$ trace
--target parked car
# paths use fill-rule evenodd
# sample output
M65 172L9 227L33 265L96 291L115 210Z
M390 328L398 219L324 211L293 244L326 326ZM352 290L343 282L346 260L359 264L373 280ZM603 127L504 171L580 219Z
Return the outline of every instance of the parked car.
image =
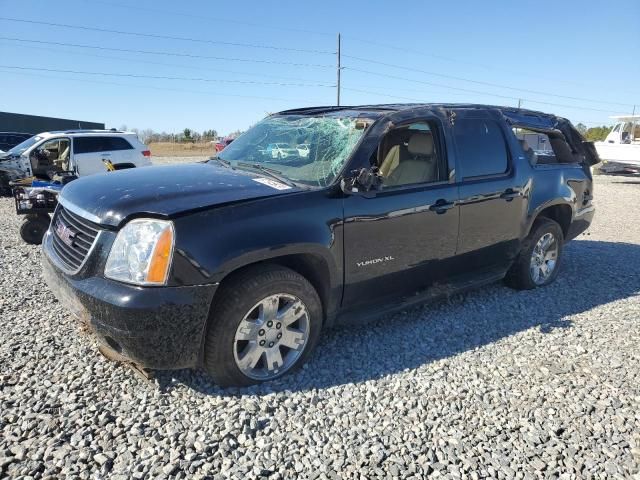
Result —
M288 144L284 143L273 143L267 145L266 149L266 153L274 159L283 159L287 158L291 156L300 156L298 149L292 147Z
M3 153L17 145L27 139L34 135L30 133L18 132L0 132L0 152Z
M0 193L10 194L9 182L32 176L49 180L53 174L63 171L72 171L80 177L105 172L105 162L109 161L116 170L151 165L151 153L146 145L139 141L135 133L110 130L68 130L42 133L31 137L12 148L0 157Z
M594 149L565 118L527 110L473 105L428 104L309 108L280 112L259 122L208 163L155 167L152 171L132 170L76 180L63 189L58 208L44 242L44 275L51 289L74 313L88 321L107 350L146 368L167 369L203 366L220 385L245 385L275 379L301 365L310 356L324 328L359 318L371 318L502 279L517 290L548 286L557 277L565 243L587 229L594 215L592 179L589 166L599 161ZM265 146L298 135L304 125L315 158L298 163L264 159ZM553 139L554 164L540 164L512 132L517 127L543 132Z
M305 158L309 156L310 152L309 144L298 144L296 147L299 156Z
M230 144L232 143L234 139L232 138L225 138L215 143L215 148L216 152L220 152Z

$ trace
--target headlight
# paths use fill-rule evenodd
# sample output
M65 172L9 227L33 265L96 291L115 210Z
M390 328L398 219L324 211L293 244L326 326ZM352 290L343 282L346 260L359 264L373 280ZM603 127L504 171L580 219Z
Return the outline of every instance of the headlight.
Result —
M105 277L119 281L141 285L162 285L166 283L172 257L174 241L174 230L172 222L152 219L135 219L126 224L119 232L112 246L105 268Z

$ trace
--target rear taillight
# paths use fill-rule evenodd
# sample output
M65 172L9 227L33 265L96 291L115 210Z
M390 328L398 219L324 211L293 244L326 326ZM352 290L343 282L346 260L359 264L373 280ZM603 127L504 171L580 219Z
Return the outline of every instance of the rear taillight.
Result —
M143 156L147 157L151 157L151 151L149 150L145 150L143 151L142 152Z

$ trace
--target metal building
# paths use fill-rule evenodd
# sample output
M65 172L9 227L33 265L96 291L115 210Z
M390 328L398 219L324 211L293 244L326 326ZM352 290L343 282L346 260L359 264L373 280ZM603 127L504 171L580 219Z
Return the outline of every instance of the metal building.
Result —
M78 129L104 129L105 123L100 123L40 116L4 112L0 112L0 132L22 132L35 134L47 131Z

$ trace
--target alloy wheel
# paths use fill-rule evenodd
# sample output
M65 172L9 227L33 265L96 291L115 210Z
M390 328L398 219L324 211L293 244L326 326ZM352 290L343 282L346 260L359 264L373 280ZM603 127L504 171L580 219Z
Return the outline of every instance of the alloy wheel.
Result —
M268 296L253 306L238 325L234 339L234 357L237 366L244 375L255 380L269 380L281 375L294 366L304 350L308 342L310 330L310 321L307 309L300 299L292 295L281 293Z
M531 256L530 267L531 278L536 285L543 285L551 276L555 270L557 263L559 247L557 239L552 233L546 233L539 239L534 248Z

